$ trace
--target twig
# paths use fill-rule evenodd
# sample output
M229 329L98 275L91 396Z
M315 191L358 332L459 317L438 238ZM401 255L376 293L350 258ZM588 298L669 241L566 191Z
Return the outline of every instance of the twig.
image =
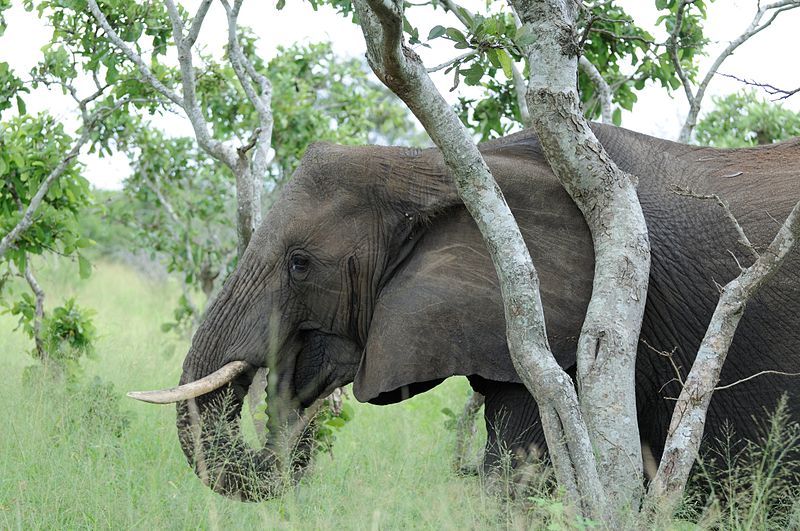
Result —
M261 132L261 127L255 129L253 133L247 143L237 148L237 152L238 152L240 156L243 156L255 146L258 140L259 136Z
M769 374L773 374L783 376L793 377L800 376L800 373L794 373L772 370L764 370L747 377L726 385L714 387L715 391L723 390L731 388L737 385L748 381L760 376Z
M776 99L777 101L786 99L800 92L800 87L789 90L779 88L771 84L758 82L744 78L729 74L722 73L718 75L738 81L747 85L760 88L766 91L769 95L774 96L780 95L782 96Z
M476 51L469 51L458 56L441 64L427 69L427 73L432 73L446 68L454 64L470 57L476 54Z
M672 379L662 386L661 390L673 381L678 381L683 388L684 381L681 369L674 361L674 355L678 347L674 347L672 351L668 352L657 349L644 339L643 338L639 340L652 351L659 355L668 359L676 375L676 378Z
M618 40L639 41L649 45L655 45L657 44L653 41L637 35L621 35L606 29L600 28L591 28L591 32L600 34L605 35L614 39ZM584 44L581 42L581 46Z
M445 7L448 11L452 12L465 27L470 28L470 24L468 18L464 17L461 11L464 8L455 3L453 0L442 0L441 2Z
M729 43L726 47L717 57L698 86L696 91L693 95L686 79L677 56L676 42L679 29L680 21L676 19L676 26L673 31L668 42L671 60L682 82L690 105L690 109L679 136L679 141L688 142L695 127L701 104L708 86L723 62L741 45L752 37L770 26L780 13L800 7L800 0L780 0L770 4L762 6L759 1L758 9L750 24L743 33ZM683 7L690 2L682 0L678 13L680 17ZM766 22L760 22L771 10L772 14Z
M721 199L717 194L698 194L689 189L685 189L677 186L673 190L674 193L683 196L691 197L703 200L714 200L724 211L726 216L733 224L738 236L738 242L747 249L755 259L759 259L759 254L746 235L743 229L731 211L728 204Z

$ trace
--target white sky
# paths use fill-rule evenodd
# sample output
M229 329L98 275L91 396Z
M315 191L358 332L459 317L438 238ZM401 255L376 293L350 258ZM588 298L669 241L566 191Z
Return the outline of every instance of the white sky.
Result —
M251 27L260 40L260 53L267 59L273 57L277 46L299 42L308 43L330 40L337 54L351 57L364 55L365 46L359 28L324 6L315 13L307 2L289 0L283 11L275 11L273 1L251 0L244 4L240 18L242 23ZM780 15L773 25L743 45L721 67L720 72L785 88L800 87L800 70L793 42L800 27L800 9ZM7 61L22 78L40 58L40 49L49 39L50 29L32 13L25 12L19 0L5 16L9 27L0 41L0 61ZM688 107L682 90L669 97L662 89L655 87L641 91L633 113L623 113L623 126L645 133L666 138L676 138ZM705 35L713 42L709 49L709 56L701 67L701 75L725 46L748 26L757 8L758 0L718 0L710 5ZM119 188L128 171L127 160L122 155L105 159L83 154L81 158L87 165L86 177L96 186L102 188ZM78 125L73 102L58 91L40 90L26 97L29 113L46 109L74 127ZM198 44L217 54L226 40L225 16L221 6L215 2L208 14ZM660 39L665 37L652 28L658 15L651 0L619 0L619 4L643 27ZM408 11L423 38L434 25L457 25L451 15L424 7ZM428 66L439 64L462 53L440 38L433 49L419 47L417 51ZM712 107L711 96L728 94L741 88L741 83L718 75L710 86L704 104L705 109ZM172 134L193 135L187 121L181 116L172 114L158 124ZM434 81L449 101L455 101L462 90L468 90L462 82L459 92L448 92L453 83L451 75L433 74ZM480 11L485 2L478 0L468 0L461 3L474 11ZM784 103L789 107L800 110L800 95ZM183 2L193 13L196 1Z

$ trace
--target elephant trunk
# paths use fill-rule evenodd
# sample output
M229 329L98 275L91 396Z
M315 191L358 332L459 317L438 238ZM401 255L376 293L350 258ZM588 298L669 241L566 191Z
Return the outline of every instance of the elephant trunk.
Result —
M254 372L250 371L241 376L234 382L205 395L177 403L177 426L180 444L187 459L201 480L217 493L244 501L258 501L274 497L280 494L284 488L298 479L310 460L313 441L312 433L307 424L297 424L305 417L294 415L295 421L291 429L283 430L271 429L264 448L252 448L241 436L239 420L244 400ZM180 380L182 384L192 380L185 371ZM290 443L286 433L291 433L295 440Z

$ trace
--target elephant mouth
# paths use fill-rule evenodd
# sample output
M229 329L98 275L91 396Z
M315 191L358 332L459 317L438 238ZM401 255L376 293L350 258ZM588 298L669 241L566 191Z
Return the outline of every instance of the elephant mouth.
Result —
M262 448L253 447L245 441L240 432L240 417L245 398L259 368L245 361L233 361L206 377L164 390L127 393L130 397L147 402L159 404L177 403L177 424L180 443L188 460L201 480L216 492L243 501L259 501L279 495L285 487L297 481L310 461L313 450L313 423L318 407L316 403L309 408L291 407L292 402L271 399L267 401L269 422ZM275 408L282 403L280 412Z

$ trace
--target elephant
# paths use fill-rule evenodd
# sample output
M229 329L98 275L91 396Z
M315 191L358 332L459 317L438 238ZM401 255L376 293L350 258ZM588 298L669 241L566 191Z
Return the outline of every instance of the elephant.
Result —
M249 501L274 495L275 452L246 445L235 427L244 396L257 368L270 365L272 388L298 413L337 388L351 383L354 398L377 405L395 403L431 389L452 375L466 375L473 389L485 395L486 449L484 469L498 465L502 448L514 452L547 451L536 405L512 365L506 341L502 301L495 271L478 229L462 203L438 149L343 145L313 143L256 232L235 270L208 309L185 358L180 384L188 385L214 378L227 366L230 373L205 394L178 402L178 432L183 451L202 479L216 491ZM594 133L618 166L638 179L637 190L650 235L652 262L635 372L637 414L641 438L657 464L661 457L674 402L681 388L675 370L686 376L719 297L719 288L753 260L726 209L702 196L714 195L724 202L756 248L765 249L800 196L800 139L762 147L727 150L684 145L611 126L593 124ZM517 220L537 269L549 343L557 362L573 377L575 373L577 339L592 290L594 262L592 240L583 217L551 171L534 132L526 130L478 146ZM777 274L748 303L721 375L721 385L746 380L713 395L704 440L713 441L730 425L743 438L756 438L756 423L786 395L792 421L800 420L800 384L788 374L800 372L800 250L794 249ZM221 418L235 426L222 435L210 433L208 427Z

